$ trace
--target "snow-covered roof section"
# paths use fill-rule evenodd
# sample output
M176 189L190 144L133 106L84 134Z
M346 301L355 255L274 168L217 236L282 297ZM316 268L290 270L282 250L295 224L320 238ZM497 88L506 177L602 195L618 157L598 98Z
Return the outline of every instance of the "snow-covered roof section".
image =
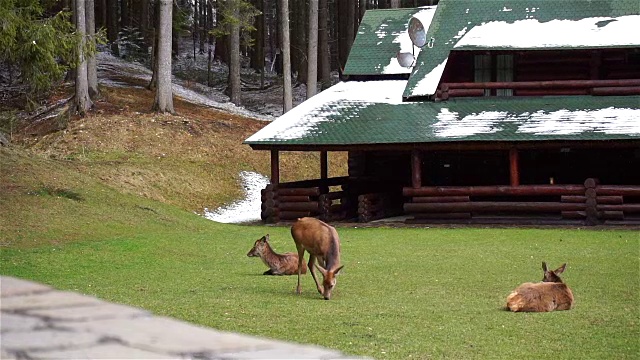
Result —
M494 48L507 49L537 49L575 47L590 47L588 48L640 46L640 32L637 27L640 22L640 15L628 15L617 17L592 17L576 20L555 20L544 22L534 19L519 20L511 23L504 21L492 21L475 26L460 38L453 47L456 49L475 48L490 49Z
M349 120L349 116L341 111L356 108L362 108L376 104L392 104L396 105L402 103L402 93L406 85L406 80L387 80L383 81L360 82L356 81L348 82L341 82L318 94L294 108L247 139L245 143L251 143L265 141L282 141L299 139L309 135L316 129L318 124L325 122L333 122L337 115L341 121Z
M426 36L430 41L429 46L422 49L410 76L407 88L404 93L405 98L429 96L435 93L451 50L541 50L640 47L640 31L637 31L640 20L640 6L638 1L594 0L565 0L559 1L537 0L441 0Z
M437 7L432 5L413 9L394 9L368 10L361 21L358 32L351 49L344 71L344 75L380 75L409 74L412 67L404 67L399 64L397 58L398 53L410 53L417 57L421 49L413 46L407 30L410 19L414 16L419 18L425 27L429 26Z
M555 140L573 141L634 140L640 141L640 96L612 96L602 97L586 96L529 98L525 97L482 99L460 99L443 102L402 102L402 93L407 81L401 80L383 80L385 81L342 82L315 96L293 109L247 139L245 143L259 149L298 147L342 146L347 147L361 145L442 143L464 141L499 142L521 142Z

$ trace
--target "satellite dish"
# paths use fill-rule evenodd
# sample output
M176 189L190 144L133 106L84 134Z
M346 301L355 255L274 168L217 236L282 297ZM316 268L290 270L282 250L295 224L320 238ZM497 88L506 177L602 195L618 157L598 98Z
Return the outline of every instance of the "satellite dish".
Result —
M410 68L414 63L415 58L413 54L408 52L398 52L396 58L397 56L397 60L401 67Z
M421 49L427 42L426 31L427 31L424 27L423 23L416 17L412 17L409 22L408 30L409 36L413 44Z
M409 36L413 44L418 47L421 48L426 45L428 41L427 36L427 32L432 22L434 16L438 6L428 6L420 8L421 10L415 13L410 20L408 26L408 30Z

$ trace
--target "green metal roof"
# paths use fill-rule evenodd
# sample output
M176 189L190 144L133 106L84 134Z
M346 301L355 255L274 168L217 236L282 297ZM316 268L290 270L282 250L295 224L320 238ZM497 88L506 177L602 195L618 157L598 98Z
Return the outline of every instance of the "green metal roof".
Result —
M404 94L406 98L434 95L451 50L490 49L495 50L514 49L560 49L583 48L640 47L640 32L637 27L640 22L640 1L635 0L446 0L440 0L426 37L433 40L420 53Z
M640 96L595 96L521 97L461 98L444 102L401 102L401 93L407 81L397 80L346 82L337 84L290 111L247 139L245 143L253 146L260 145L267 147L298 145L340 145L442 143L462 141L495 142L542 141L547 140L582 141L589 140L640 140Z
M348 75L408 74L411 68L400 67L396 59L396 54L400 51L412 52L413 49L417 56L420 48L412 49L412 44L407 32L409 21L414 14L422 11L435 12L435 6L422 8L400 9L368 10L363 17L353 44L343 74Z

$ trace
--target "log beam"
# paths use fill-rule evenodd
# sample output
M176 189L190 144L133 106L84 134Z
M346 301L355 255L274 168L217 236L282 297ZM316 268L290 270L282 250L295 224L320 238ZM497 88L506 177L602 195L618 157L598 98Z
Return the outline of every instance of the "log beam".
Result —
M510 186L520 186L519 163L519 153L517 148L511 148L509 151L510 176Z
M415 189L422 187L422 179L421 175L422 171L422 152L419 150L413 150L411 154L411 160L412 182L412 187Z
M321 151L320 154L320 175L321 179L327 179L328 177L328 152L326 151Z
M279 184L279 151L277 150L271 150L271 184Z

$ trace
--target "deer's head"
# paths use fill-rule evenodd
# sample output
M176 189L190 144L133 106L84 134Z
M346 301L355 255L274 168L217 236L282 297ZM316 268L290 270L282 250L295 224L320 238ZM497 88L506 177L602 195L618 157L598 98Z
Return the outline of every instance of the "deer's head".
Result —
M323 277L323 292L322 294L325 300L330 300L332 293L332 291L336 284L337 277L344 266L341 266L335 270L327 270L320 266L321 265L316 264L316 268L322 273Z
M264 249L268 246L269 233L267 235L255 241L254 245L251 249L247 254L248 257L260 257L260 255L264 253Z
M559 275L560 274L564 272L566 267L566 263L559 267L558 269L554 270L549 270L548 271L546 262L542 262L542 268L544 272L544 276L542 280L542 282L562 283L563 282Z

